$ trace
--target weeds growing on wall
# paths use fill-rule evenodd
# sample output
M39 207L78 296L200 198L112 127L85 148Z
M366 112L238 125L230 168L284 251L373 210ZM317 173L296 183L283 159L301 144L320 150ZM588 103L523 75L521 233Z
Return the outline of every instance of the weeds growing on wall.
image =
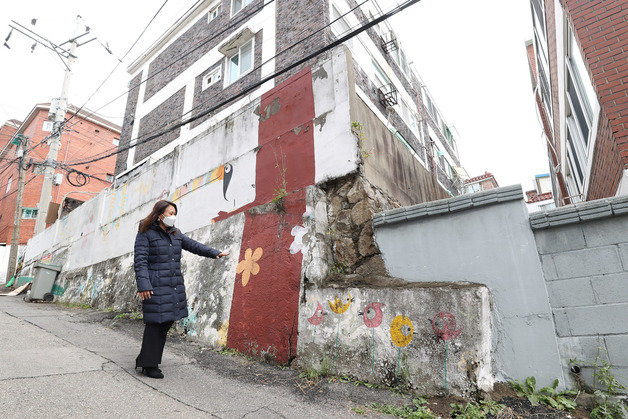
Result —
M366 138L364 132L363 127L360 123L356 121L351 123L352 132L358 137L358 143L361 155L363 159L366 159L372 155L372 150L368 151L365 144Z
M577 403L570 397L575 396L579 393L573 390L567 390L560 392L555 391L560 380L556 379L551 387L544 387L540 389L536 390L536 381L535 377L527 377L523 383L518 380L508 382L516 392L519 397L527 397L530 402L534 406L541 404L560 410L572 410L577 407Z
M625 386L618 381L611 371L612 363L608 362L607 352L605 347L600 343L600 339L598 336L598 345L596 359L594 363L594 387L600 386L605 390L596 390L594 393L596 397L597 404L591 413L591 418L597 419L626 418L625 410L620 403L613 401L613 397L621 390L625 389Z
M278 184L276 188L274 188L274 197L272 201L277 207L280 210L284 210L284 199L287 195L286 167L285 166L285 156L282 152L280 161L275 154L275 162L276 160L275 168L279 169L280 173L279 174Z

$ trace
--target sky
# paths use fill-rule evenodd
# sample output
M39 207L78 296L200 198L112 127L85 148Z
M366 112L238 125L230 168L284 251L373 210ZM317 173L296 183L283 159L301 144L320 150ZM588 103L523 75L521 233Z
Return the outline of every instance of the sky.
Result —
M547 154L535 108L524 42L532 36L532 25L528 0L422 0L391 19L390 23L401 42L409 61L413 62L446 121L456 128L461 163L471 177L488 171L494 174L500 186L522 184L524 190L532 189L534 175L548 172ZM164 1L160 0L111 0L107 2L26 0L21 2L2 2L0 9L0 35L4 41L9 31L8 22L15 20L58 44L70 38L75 31L77 14L82 17L82 25L88 25L95 36L111 50L111 55L96 41L79 47L69 93L70 102L78 106L83 105L116 123L121 124L126 100L126 95L106 106L101 107L127 90L129 78L126 66L193 4L195 0L169 0L136 46L97 93L90 97L119 61ZM10 49L0 46L0 122L9 119L24 119L35 104L60 95L65 67L54 53L38 45L31 54L33 41L14 31L9 41ZM380 0L380 5L385 9L397 1ZM33 18L38 19L34 26L30 23Z

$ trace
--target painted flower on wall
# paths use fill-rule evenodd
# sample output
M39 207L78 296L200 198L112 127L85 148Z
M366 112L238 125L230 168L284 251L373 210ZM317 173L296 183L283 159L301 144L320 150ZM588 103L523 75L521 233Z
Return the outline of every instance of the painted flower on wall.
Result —
M432 319L432 327L435 335L446 341L450 340L458 336L462 331L461 329L456 330L456 320L454 315L448 312L440 312Z
M334 313L341 314L347 311L350 305L354 300L349 293L342 298L336 296L333 300L328 300L329 305L331 309Z
M392 321L390 327L391 338L394 344L399 347L404 347L408 345L411 341L414 333L412 321L407 317L401 315L397 315Z
M370 328L374 328L379 326L382 322L383 318L383 313L381 308L385 306L385 304L377 302L374 302L365 307L364 311L359 313L363 318L365 325Z
M291 235L294 236L294 240L290 246L289 250L291 254L295 254L301 251L303 247L303 238L307 232L307 229L302 226L298 225L293 227L291 231Z
M245 251L244 260L240 261L237 266L236 271L237 274L242 274L242 285L245 286L248 284L251 275L256 275L260 272L260 267L257 262L262 256L263 252L262 248L257 247L254 252L249 248Z
M323 307L320 302L317 302L317 307L314 313L311 317L307 319L312 325L319 325L322 323L324 316Z

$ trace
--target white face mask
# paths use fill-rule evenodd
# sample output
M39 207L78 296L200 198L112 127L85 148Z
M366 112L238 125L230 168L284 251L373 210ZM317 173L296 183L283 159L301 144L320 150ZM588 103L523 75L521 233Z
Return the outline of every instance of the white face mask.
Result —
M173 227L175 223L176 219L176 217L174 214L173 216L165 217L162 220L162 221L165 225L169 227Z

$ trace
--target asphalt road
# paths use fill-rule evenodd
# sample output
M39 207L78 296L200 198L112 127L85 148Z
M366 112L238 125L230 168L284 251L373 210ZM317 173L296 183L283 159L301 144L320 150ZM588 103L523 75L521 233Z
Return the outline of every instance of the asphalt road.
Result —
M21 297L0 296L0 416L5 417L218 417L222 418L249 417L342 417L357 416L350 408L355 405L342 397L312 398L283 386L267 384L264 379L243 379L220 372L219 368L207 368L178 345L166 345L162 367L167 378L160 380L151 379L139 374L133 369L140 342L140 335L108 327L100 321L90 321L84 310L71 310L48 304L23 302ZM264 377L264 370L254 375ZM253 368L276 368L266 366Z

